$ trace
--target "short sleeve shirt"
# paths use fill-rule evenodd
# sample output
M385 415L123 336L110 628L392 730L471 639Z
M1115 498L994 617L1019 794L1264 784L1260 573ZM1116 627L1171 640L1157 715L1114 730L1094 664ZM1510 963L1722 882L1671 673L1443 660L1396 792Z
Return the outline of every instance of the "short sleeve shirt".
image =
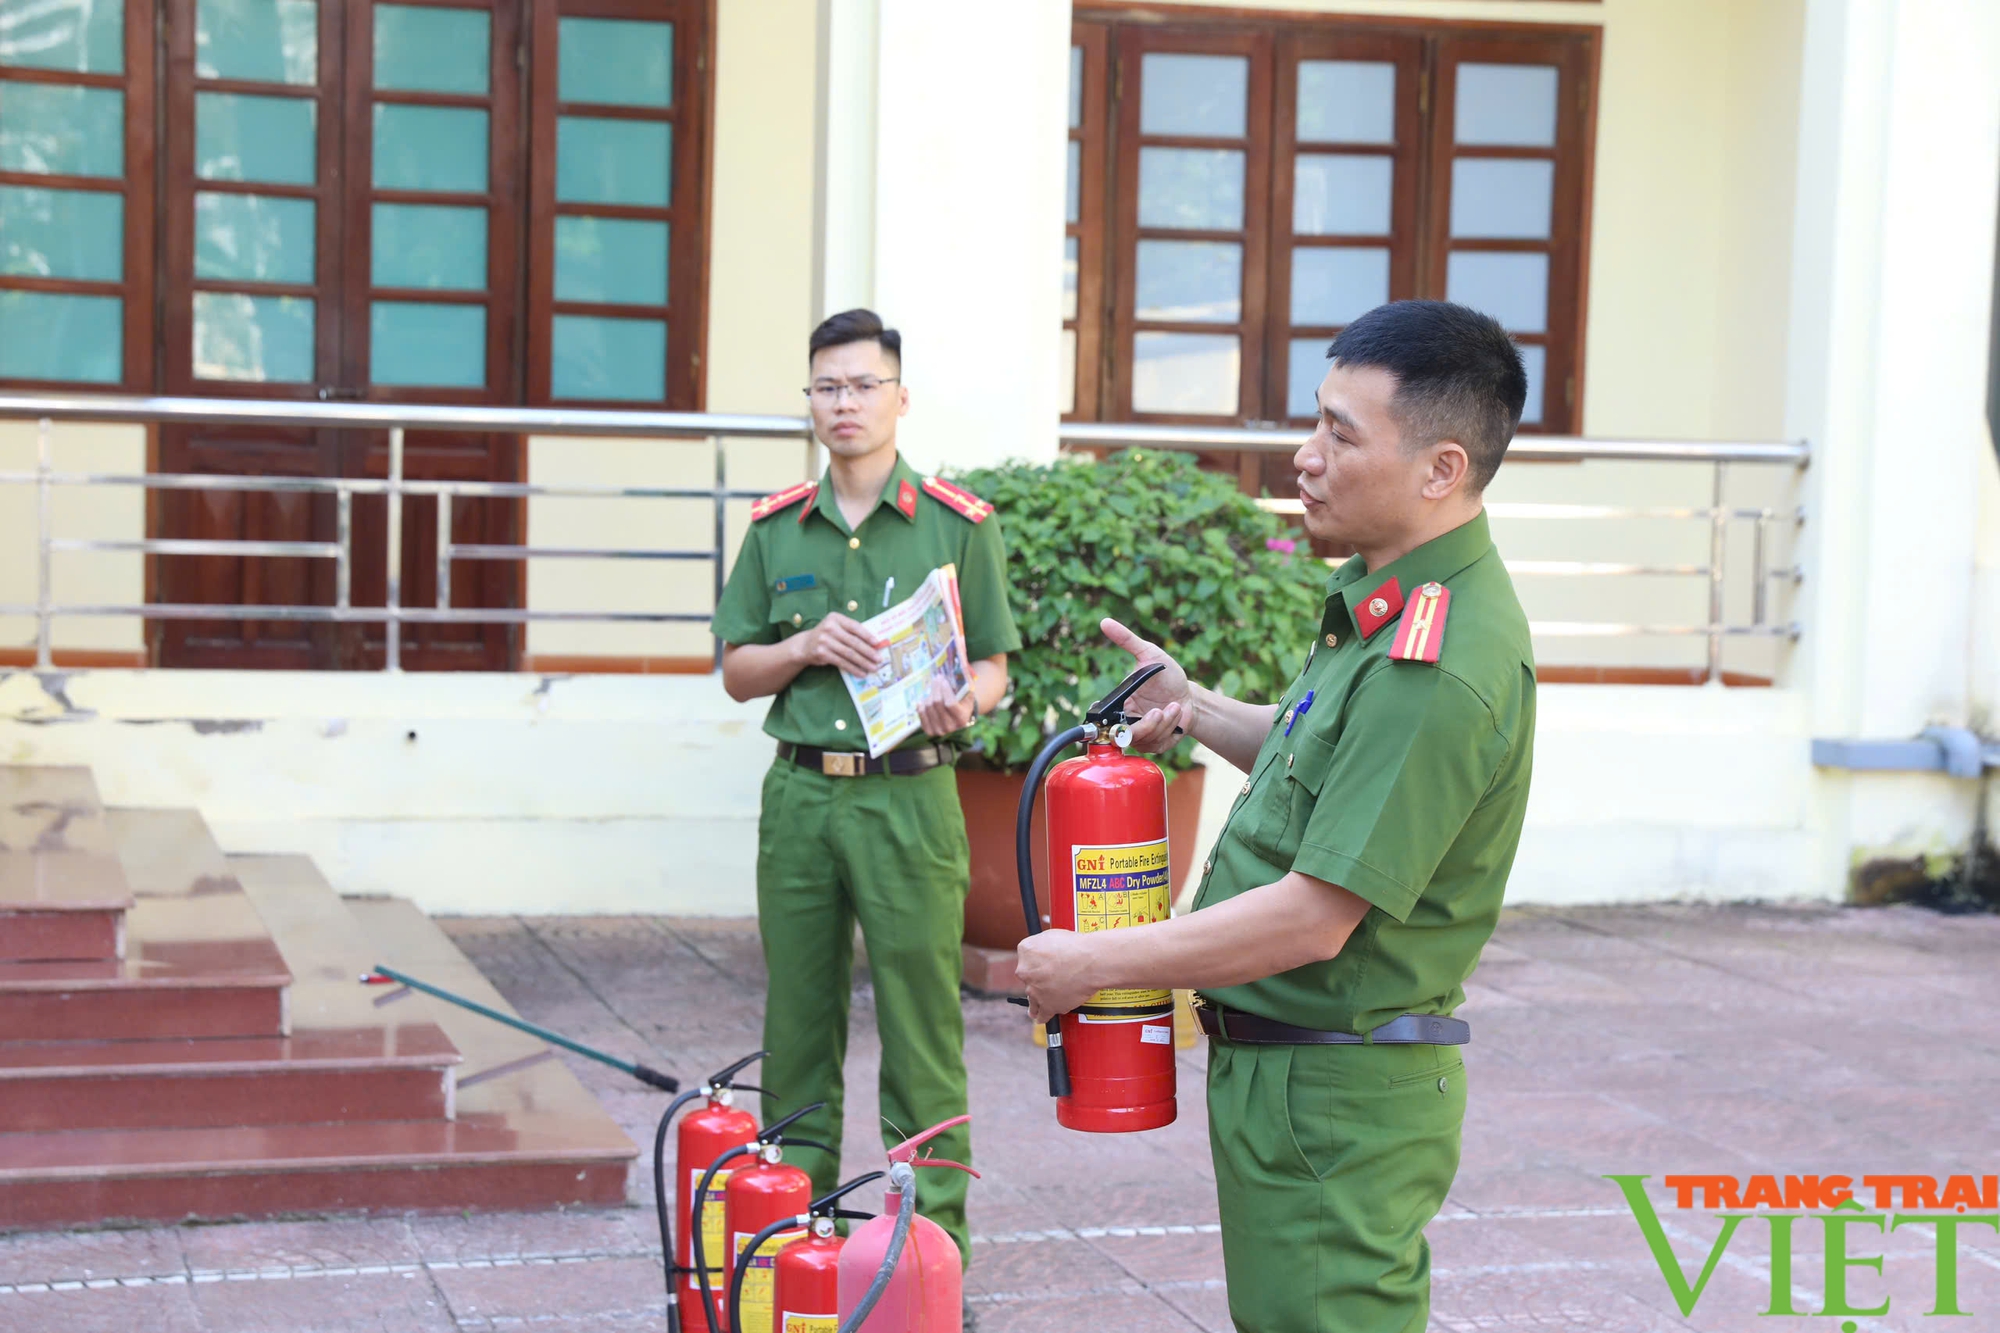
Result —
M1342 887L1369 902L1370 909L1336 958L1204 995L1226 1007L1320 1030L1363 1033L1404 1013L1449 1014L1463 1001L1463 987L1496 923L1522 827L1530 779L1535 710L1534 668L1527 621L1482 514L1373 573L1356 557L1331 575L1322 619L1301 671L1278 703L1275 719L1202 876L1197 910L1297 871ZM1433 581L1449 591L1436 662L1390 656L1411 603Z
M823 474L814 492L754 522L746 534L711 623L712 634L731 645L773 644L814 627L831 611L864 621L915 593L932 570L950 563L956 565L969 657L974 661L1017 650L1022 643L1008 604L1000 519L989 511L977 522L924 490L925 479L899 455L879 502L858 527L850 528L839 509L829 477ZM811 665L775 697L764 730L781 741L833 750L866 751L866 733L837 669ZM920 731L904 743L907 748L935 743Z

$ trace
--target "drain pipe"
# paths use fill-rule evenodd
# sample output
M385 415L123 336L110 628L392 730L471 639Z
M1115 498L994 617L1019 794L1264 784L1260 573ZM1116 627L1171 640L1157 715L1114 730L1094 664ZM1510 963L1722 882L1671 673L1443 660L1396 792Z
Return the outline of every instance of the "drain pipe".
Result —
M1930 726L1910 740L1866 740L1817 738L1812 741L1812 763L1818 767L1861 772L1941 772L1952 778L1978 781L1979 785L1970 844L1958 871L1964 893L1973 895L1989 833L1987 811L1991 774L2000 768L2000 741L1987 740L1965 727Z

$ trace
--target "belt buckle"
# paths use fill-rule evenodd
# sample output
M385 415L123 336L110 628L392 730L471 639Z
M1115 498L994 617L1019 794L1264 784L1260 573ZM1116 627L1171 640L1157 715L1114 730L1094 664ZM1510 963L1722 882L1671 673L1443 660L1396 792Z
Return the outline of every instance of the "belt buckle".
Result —
M863 772L862 756L856 753L821 751L821 767L823 775L845 777L861 776Z

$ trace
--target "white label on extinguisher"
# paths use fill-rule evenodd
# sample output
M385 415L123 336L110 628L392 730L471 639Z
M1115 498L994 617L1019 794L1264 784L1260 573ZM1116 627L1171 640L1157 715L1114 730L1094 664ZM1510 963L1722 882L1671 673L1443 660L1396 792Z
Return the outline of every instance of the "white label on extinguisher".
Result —
M705 1199L700 1195L700 1183L706 1168L690 1169L689 1195L691 1212L698 1217L702 1244L702 1256L712 1277L717 1277L724 1271L725 1251L725 1187L732 1173L729 1169L718 1170L713 1177ZM690 1263L694 1251L690 1248Z
M1072 845L1071 852L1076 931L1085 933L1143 925L1165 920L1172 912L1168 844L1162 839L1150 842L1107 845ZM1171 1003L1170 991L1150 989L1105 989L1092 996L1084 1006L1107 1006L1125 1010L1165 1006Z
M1141 1044L1150 1044L1171 1045L1173 1041L1173 1031L1171 1025L1149 1025L1141 1027Z
M744 1264L742 1257L755 1236L754 1232L734 1232L732 1249L738 1263L744 1268L740 1302L741 1323L734 1333L772 1333L774 1302L775 1257L789 1242L807 1235L803 1228L778 1233L764 1243L755 1255Z
M838 1333L838 1316L833 1314L804 1314L787 1311L782 1315L782 1326L779 1333Z

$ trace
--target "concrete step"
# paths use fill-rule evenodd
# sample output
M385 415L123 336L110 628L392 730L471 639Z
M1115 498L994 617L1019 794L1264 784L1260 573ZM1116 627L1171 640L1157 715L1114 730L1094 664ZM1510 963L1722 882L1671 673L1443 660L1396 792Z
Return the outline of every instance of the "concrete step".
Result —
M58 767L0 767L0 962L117 959L124 955L123 915L133 899L114 851L94 782L87 769Z

